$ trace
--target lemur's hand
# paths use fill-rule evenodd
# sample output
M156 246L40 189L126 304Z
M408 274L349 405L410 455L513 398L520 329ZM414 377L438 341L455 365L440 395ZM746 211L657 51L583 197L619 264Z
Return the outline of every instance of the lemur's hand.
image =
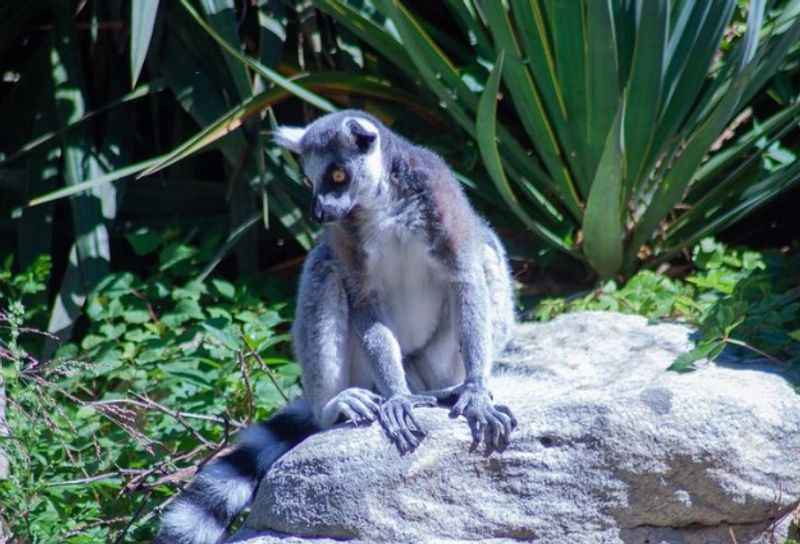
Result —
M458 395L458 399L450 412L450 417L457 417L462 415L466 418L472 434L473 441L471 446L472 450L476 449L482 441L486 444L488 451L504 449L508 444L510 434L517 425L517 421L508 407L503 405L495 405L487 387L468 382L464 383L450 392L454 395Z
M368 390L356 387L352 387L341 392L332 400L334 408L339 415L340 419L343 417L345 421L355 426L364 424L368 424L376 419L379 411L380 396Z
M413 408L420 406L435 406L437 402L435 397L426 395L413 395L399 394L394 395L383 402L380 407L379 418L382 425L391 439L397 447L401 454L411 451L416 448L426 433L413 414Z

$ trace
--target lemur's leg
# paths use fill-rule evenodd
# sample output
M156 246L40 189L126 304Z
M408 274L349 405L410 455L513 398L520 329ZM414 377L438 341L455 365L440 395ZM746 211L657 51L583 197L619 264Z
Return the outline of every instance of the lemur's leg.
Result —
M298 295L296 317L292 331L295 354L302 367L302 379L305 397L310 404L316 424L321 428L329 428L342 418L355 424L373 421L377 416L381 399L375 393L363 388L352 387L352 370L353 358L351 337L352 333L347 298L342 279L329 249L325 244L321 244L308 255L301 277Z

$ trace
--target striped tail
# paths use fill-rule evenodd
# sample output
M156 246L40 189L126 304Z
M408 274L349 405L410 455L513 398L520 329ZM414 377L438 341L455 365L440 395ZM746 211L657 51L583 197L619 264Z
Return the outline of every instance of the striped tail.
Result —
M163 514L160 529L153 544L218 544L225 538L227 528L236 516L251 502L261 479L276 460L308 436L317 431L306 403L302 400L293 402L267 421L253 425L244 431L235 450L215 460L204 467Z

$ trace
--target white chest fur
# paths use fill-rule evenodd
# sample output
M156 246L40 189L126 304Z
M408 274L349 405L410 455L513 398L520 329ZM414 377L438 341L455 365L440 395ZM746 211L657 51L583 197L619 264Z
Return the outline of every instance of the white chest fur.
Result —
M439 323L447 290L445 277L440 265L430 255L426 242L416 235L401 234L390 230L371 240L366 246L366 267L371 289L378 294L378 299L382 302L379 310L383 319L396 336L403 353L409 353L424 346L434 333Z

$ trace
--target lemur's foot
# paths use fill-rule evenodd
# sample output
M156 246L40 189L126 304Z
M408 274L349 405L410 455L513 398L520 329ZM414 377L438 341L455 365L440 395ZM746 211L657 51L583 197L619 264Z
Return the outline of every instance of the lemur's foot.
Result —
M507 406L493 404L491 394L485 386L481 386L471 383L464 383L452 393L458 394L458 398L450 413L451 418L462 415L466 418L471 431L473 441L470 449L475 450L482 442L487 446L487 454L494 450L502 450L508 445L510 434L517 425L517 420Z
M380 421L390 438L394 442L401 454L411 451L416 448L426 433L413 415L413 408L420 406L435 406L437 402L435 397L426 395L394 395L381 404L379 414Z
M378 395L366 389L352 387L340 392L334 399L334 405L339 414L344 417L345 421L354 425L354 426L368 424L377 419L380 411L380 405L382 398Z

